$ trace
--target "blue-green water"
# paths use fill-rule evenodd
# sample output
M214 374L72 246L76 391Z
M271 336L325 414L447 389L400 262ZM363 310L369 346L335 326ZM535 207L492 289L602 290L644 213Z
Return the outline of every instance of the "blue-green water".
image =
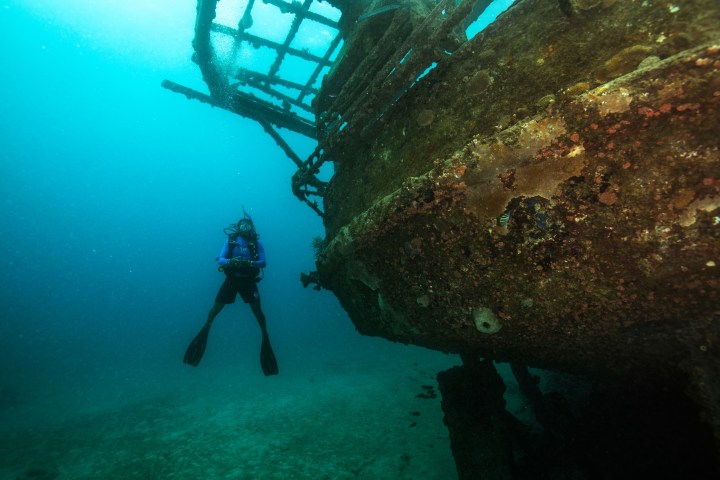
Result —
M298 280L299 272L313 269L312 237L322 235L321 219L292 197L288 183L294 166L257 124L160 89L161 79L172 78L199 86L199 73L190 61L195 2L136 5L137 11L118 2L88 6L81 2L37 2L31 7L12 1L2 3L2 55L0 153L2 204L1 368L4 385L22 397L40 395L48 381L58 388L108 371L140 371L163 362L174 368L191 333L200 326L222 278L213 263L225 239L222 228L240 217L242 204L253 215L269 258L261 290L271 332L289 367L304 353L299 344L352 335L354 330L330 295L304 291ZM219 336L209 355L231 348L230 334ZM302 138L293 138L297 151L308 152L314 145ZM240 317L246 313L239 307L222 315ZM240 327L219 321L217 329Z

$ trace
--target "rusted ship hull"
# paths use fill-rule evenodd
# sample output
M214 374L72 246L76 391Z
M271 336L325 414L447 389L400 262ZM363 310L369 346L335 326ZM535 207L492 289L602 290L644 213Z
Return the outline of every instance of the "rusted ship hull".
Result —
M591 91L492 136L479 136L424 175L406 179L400 188L381 199L338 231L325 249L321 266L323 282L335 292L362 333L453 352L475 351L484 356L558 369L660 372L676 370L690 351L710 348L702 332L715 330L720 301L720 168L717 140L720 129L720 46L711 44L666 60Z
M677 12L666 2L626 2L579 2L593 5L565 13L557 0L521 0L483 33L446 58L422 82L376 117L379 107L371 102L344 129L327 140L336 157L337 172L326 195L328 240L318 263L321 281L337 295L360 332L450 352L475 352L488 357L571 371L625 373L642 368L645 374L674 375L696 351L711 356L720 308L720 164L717 138L720 131L720 36L714 20L720 19L717 2L681 2ZM331 76L323 91L339 91Z
M659 390L691 395L720 446L720 60L720 4L715 2L520 0L479 35L466 43L451 25L481 2L418 2L411 12L356 24L347 35L345 51L317 98L319 141L337 169L325 195L327 237L317 263L320 284L333 291L361 333L459 354L471 362L440 384L443 391L454 392L449 382L495 384L491 374L473 364L476 357L605 378L622 378L613 385L652 384L637 397L651 401ZM462 414L448 403L446 413L461 478L473 478L477 471L493 471L495 460L473 464L498 436L488 433L476 446L468 447L486 427L473 408ZM387 48L387 38L398 37L396 51ZM542 398L527 380L529 398ZM506 415L501 407L494 414L501 426ZM653 420L661 432L663 413ZM479 405L480 400L464 399L465 405ZM433 70L421 73L433 61Z

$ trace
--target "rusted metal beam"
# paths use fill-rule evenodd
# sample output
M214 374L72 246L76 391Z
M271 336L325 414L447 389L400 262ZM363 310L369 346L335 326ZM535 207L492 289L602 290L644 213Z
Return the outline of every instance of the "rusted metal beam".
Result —
M263 2L277 7L284 13L291 13L297 15L301 15L308 19L330 27L336 29L340 29L339 24L335 21L318 14L310 11L297 1L287 2L280 0L263 0Z
M238 41L246 41L255 46L262 46L270 48L283 55L288 53L313 63L319 63L329 67L332 63L323 59L323 58L305 51L290 47L289 44L285 45L255 35L240 31L232 27L227 26L220 24L212 23L212 31L231 36Z
M289 114L282 109L266 102L261 101L249 95L238 92L228 94L227 102L220 103L210 96L168 80L164 80L161 85L167 89L183 95L190 99L198 100L202 102L260 122L267 122L282 128L286 128L311 138L315 138L315 128L314 123L294 114Z

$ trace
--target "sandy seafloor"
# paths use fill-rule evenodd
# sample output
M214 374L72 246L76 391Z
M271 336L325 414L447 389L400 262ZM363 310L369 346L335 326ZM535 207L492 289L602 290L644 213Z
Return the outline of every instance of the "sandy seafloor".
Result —
M105 376L101 384L64 393L49 390L46 397L3 409L1 418L0 479L426 479L456 479L447 430L443 424L440 398L417 398L431 385L437 393L436 373L459 363L458 357L369 338L372 353L335 363L326 357L314 369L311 361L302 365L282 365L280 376L265 378L256 364L231 364L217 355L206 358L197 369L180 364L172 376L160 371L155 378L150 365L146 372L118 372Z

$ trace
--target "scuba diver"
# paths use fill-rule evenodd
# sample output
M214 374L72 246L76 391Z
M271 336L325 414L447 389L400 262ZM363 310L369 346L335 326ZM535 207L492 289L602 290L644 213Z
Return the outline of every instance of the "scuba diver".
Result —
M259 292L256 283L262 279L261 271L266 265L264 249L260 243L252 219L243 209L243 218L223 231L228 237L217 259L219 271L225 273L225 279L217 294L214 304L210 310L205 324L189 345L184 357L184 363L194 366L198 365L205 351L209 331L213 321L226 304L234 304L237 293L249 305L261 329L262 337L260 361L263 372L266 376L278 374L278 365L271 346L266 326L265 316L261 309Z

